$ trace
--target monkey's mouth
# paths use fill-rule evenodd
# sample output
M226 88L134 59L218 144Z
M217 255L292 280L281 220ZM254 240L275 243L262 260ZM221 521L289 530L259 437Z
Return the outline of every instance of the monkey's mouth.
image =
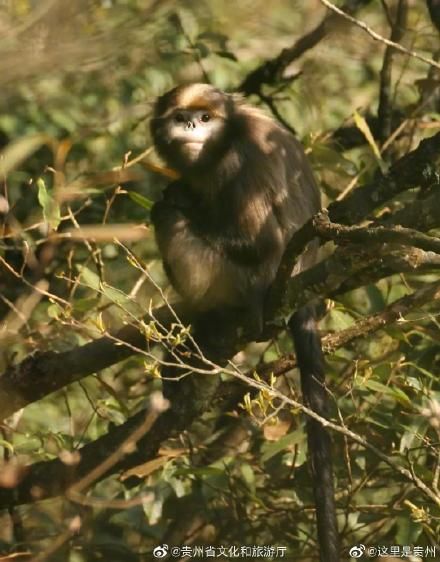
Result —
M192 145L201 147L203 145L203 141L199 140L185 140L181 143L185 146Z
M197 159L200 155L203 149L203 142L195 140L186 140L182 142L180 150L183 156L191 160Z

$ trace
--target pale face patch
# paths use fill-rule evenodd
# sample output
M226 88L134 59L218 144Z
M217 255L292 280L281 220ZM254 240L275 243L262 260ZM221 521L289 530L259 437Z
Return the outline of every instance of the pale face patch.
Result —
M177 145L177 149L186 160L191 163L195 162L198 158L204 147L208 142L216 140L220 135L224 126L223 119L205 110L199 109L194 110L177 108L168 118L166 127L168 142Z

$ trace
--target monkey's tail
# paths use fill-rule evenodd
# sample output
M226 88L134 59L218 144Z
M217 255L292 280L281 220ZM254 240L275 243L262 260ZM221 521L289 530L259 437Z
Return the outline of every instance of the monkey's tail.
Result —
M339 542L334 495L334 487L330 436L327 430L318 422L311 418L307 418L307 430L309 457L312 476L315 500L320 558L320 562L339 562ZM297 311L290 320L289 325L293 337L301 380L303 399L307 406L324 418L328 418L328 399L324 383L324 361L319 333L316 324L314 306L305 306Z

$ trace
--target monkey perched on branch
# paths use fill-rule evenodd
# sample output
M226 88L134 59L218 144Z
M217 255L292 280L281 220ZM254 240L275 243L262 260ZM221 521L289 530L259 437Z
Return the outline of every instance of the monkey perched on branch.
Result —
M157 100L151 125L152 136L158 153L168 165L180 174L180 179L165 190L163 199L153 206L152 215L156 238L169 279L176 290L193 310L202 314L231 310L243 312L251 321L253 328L259 333L263 327L264 302L268 289L274 280L286 246L293 234L312 216L320 210L320 194L301 145L291 134L258 109L245 104L240 98L225 93L207 84L191 84L175 88ZM309 448L317 513L318 534L322 562L339 562L338 536L334 500L330 437L317 421L309 420L307 424ZM312 307L304 307L293 315L289 323L295 344L305 403L322 416L327 416L322 352ZM312 247L297 262L294 274L308 267L317 259Z

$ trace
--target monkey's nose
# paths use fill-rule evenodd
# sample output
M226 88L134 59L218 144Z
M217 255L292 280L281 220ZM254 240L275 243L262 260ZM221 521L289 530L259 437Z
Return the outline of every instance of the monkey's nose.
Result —
M195 127L195 123L192 121L188 121L186 127L188 129L196 128Z

